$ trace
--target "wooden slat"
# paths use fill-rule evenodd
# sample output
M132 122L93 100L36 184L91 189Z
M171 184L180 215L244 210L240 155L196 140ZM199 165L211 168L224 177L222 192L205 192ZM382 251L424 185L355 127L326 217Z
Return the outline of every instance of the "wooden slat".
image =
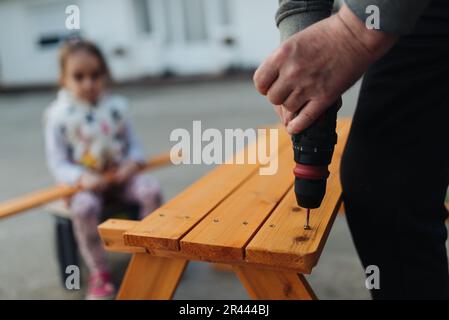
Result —
M80 190L80 188L66 185L58 185L38 191L34 192L28 194L5 202L0 205L0 219L8 217L20 212L22 212L33 208L38 207L44 204L58 199L72 195Z
M279 153L277 174L271 175L263 175L255 174L224 201L186 235L181 241L181 251L190 254L197 256L201 259L217 259L221 256L236 260L243 259L245 246L293 183L292 170L294 164L292 147L288 147Z
M248 265L246 266L234 266L234 269L238 277L246 289L252 299L275 300L316 300L317 298L304 276L290 271L279 271L253 267L253 266Z
M328 179L326 194L320 208L312 210L310 222L311 230L304 230L306 210L297 206L293 188L292 187L288 193L246 248L246 261L250 262L283 267L301 269L308 274L316 264L326 240L336 214L341 198L341 189L339 171L341 156L350 125L349 120L340 120L339 131L339 138L330 168L331 173Z
M115 219L111 219L100 225L100 235L104 242L106 250L114 252L135 253L146 253L152 256L164 258L194 261L205 261L213 263L219 263L229 265L241 265L252 266L258 268L263 268L278 271L291 271L297 273L303 273L302 269L281 268L274 266L270 266L253 263L249 263L243 260L236 260L231 257L225 256L217 256L210 260L200 259L200 257L180 251L167 250L161 249L153 249L142 247L128 246L123 243L123 236L121 237L128 227L131 228L135 227L138 221Z
M124 243L123 234L127 231L137 226L139 221L119 219L109 219L104 222L98 226L99 234L103 242L104 248L109 251L114 252L129 252L127 253L145 252L145 248L140 247L136 247L126 246Z
M221 165L216 168L189 187L180 194L147 217L135 228L124 234L126 244L132 246L139 246L156 249L179 250L179 240L211 211L239 186L252 175L257 172L260 166L257 162L256 164L235 165L235 164L226 165ZM282 127L279 131L279 149L281 150L289 145L290 138ZM256 150L256 144L254 143L247 148L251 151ZM262 135L261 143L265 142L267 138ZM241 152L248 152L245 149Z
M118 294L117 299L122 300L141 300L145 299L152 300L164 300L171 299L174 294L183 273L189 261L181 259L177 259L157 257L144 253L134 253L123 280Z
M0 219L5 218L24 211L41 206L49 202L71 196L74 194L83 190L80 186L58 185L38 191L30 193L8 201L0 203ZM170 157L170 153L164 153L149 159L141 169L143 171L171 164ZM114 173L110 172L105 175L105 179L108 181L114 178Z

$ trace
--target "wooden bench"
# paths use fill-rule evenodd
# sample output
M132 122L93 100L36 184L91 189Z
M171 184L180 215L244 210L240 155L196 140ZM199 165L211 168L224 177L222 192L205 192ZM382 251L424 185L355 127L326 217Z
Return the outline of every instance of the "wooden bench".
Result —
M320 208L311 211L310 230L303 229L306 211L297 206L293 189L293 156L290 138L283 129L279 130L278 172L274 175L259 175L260 164L226 164L217 167L142 221L108 220L98 227L106 249L111 251L128 252L133 254L118 294L118 299L171 299L188 261L192 260L230 264L252 299L316 299L315 295L303 275L310 273L318 261L341 202L341 189L339 177L340 160L350 125L350 119L339 119L337 129L339 138L330 168L326 195ZM255 143L246 148L256 148ZM262 135L262 142L269 138Z

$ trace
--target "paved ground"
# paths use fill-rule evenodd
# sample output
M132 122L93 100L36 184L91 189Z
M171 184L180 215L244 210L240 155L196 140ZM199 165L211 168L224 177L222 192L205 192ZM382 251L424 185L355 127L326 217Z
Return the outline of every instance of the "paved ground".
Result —
M148 152L154 154L168 149L170 145L169 134L175 128L192 128L192 120L202 120L203 127L226 128L250 128L272 123L277 120L271 108L264 99L256 94L249 79L229 79L217 81L148 87L136 86L117 90L130 98L133 105L133 114L138 131ZM55 255L52 217L45 209L38 209L0 221L0 299L78 299L83 297L83 291L69 292L61 288ZM7 94L0 95L0 201L33 190L50 185L52 181L45 166L41 122L43 109L54 97L54 91ZM344 217L338 217L318 266L308 278L319 297L325 299L368 299L369 295L364 287L363 271L357 258ZM233 274L214 270L208 264L191 263L174 298L181 299L247 299L246 293ZM206 166L196 165L163 169L155 173L162 183L167 198L171 198L210 169ZM110 254L111 263L117 283L121 279L128 260L128 255ZM340 115L349 115L353 112L358 89L352 89L345 96L345 105Z

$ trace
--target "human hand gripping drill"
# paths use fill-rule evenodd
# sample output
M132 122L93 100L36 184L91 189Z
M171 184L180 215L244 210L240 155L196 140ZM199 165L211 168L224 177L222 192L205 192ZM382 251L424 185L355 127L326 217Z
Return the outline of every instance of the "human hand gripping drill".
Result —
M341 106L341 99L340 99L314 122L311 126L299 133L292 135L292 140L294 156L294 160L296 164L294 169L295 181L294 189L298 206L308 209L304 228L306 230L310 229L309 223L310 209L314 209L320 206L325 194L326 190L327 177L329 176L328 166L331 161L337 139L336 128L337 113Z

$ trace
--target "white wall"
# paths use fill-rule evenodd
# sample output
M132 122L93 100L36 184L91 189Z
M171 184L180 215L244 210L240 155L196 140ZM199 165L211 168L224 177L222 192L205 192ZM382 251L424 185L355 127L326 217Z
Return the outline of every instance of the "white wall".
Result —
M232 0L234 7L235 30L238 41L238 61L241 66L250 67L255 67L274 50L279 43L279 33L275 24L275 13L278 7L278 0Z
M2 82L11 85L18 85L28 83L41 83L54 82L57 69L56 50L54 49L38 50L37 35L43 32L56 32L60 31L65 32L63 19L61 24L57 24L52 13L56 10L65 10L64 0L57 3L53 1L36 1L4 1L0 3L0 78Z
M65 33L65 7L70 4L78 4L81 12L81 34L96 42L104 52L112 71L114 78L119 81L147 76L157 76L167 70L180 75L211 73L218 73L232 66L247 68L256 67L278 44L278 34L274 22L274 15L277 8L277 0L202 0L205 4L205 23L207 31L207 41L190 43L183 38L184 32L182 1L189 1L193 4L200 0L149 0L153 30L150 34L138 33L134 4L132 0L2 0L0 4L0 85L13 86L40 84L51 84L56 82L58 70L57 59L58 46L42 48L37 44L37 40L42 34ZM229 24L223 24L222 2L229 1ZM224 38L233 38L236 45L229 46L224 43ZM168 20L172 21L171 27L167 29ZM170 20L163 15L168 11ZM168 37L173 40L167 42Z

